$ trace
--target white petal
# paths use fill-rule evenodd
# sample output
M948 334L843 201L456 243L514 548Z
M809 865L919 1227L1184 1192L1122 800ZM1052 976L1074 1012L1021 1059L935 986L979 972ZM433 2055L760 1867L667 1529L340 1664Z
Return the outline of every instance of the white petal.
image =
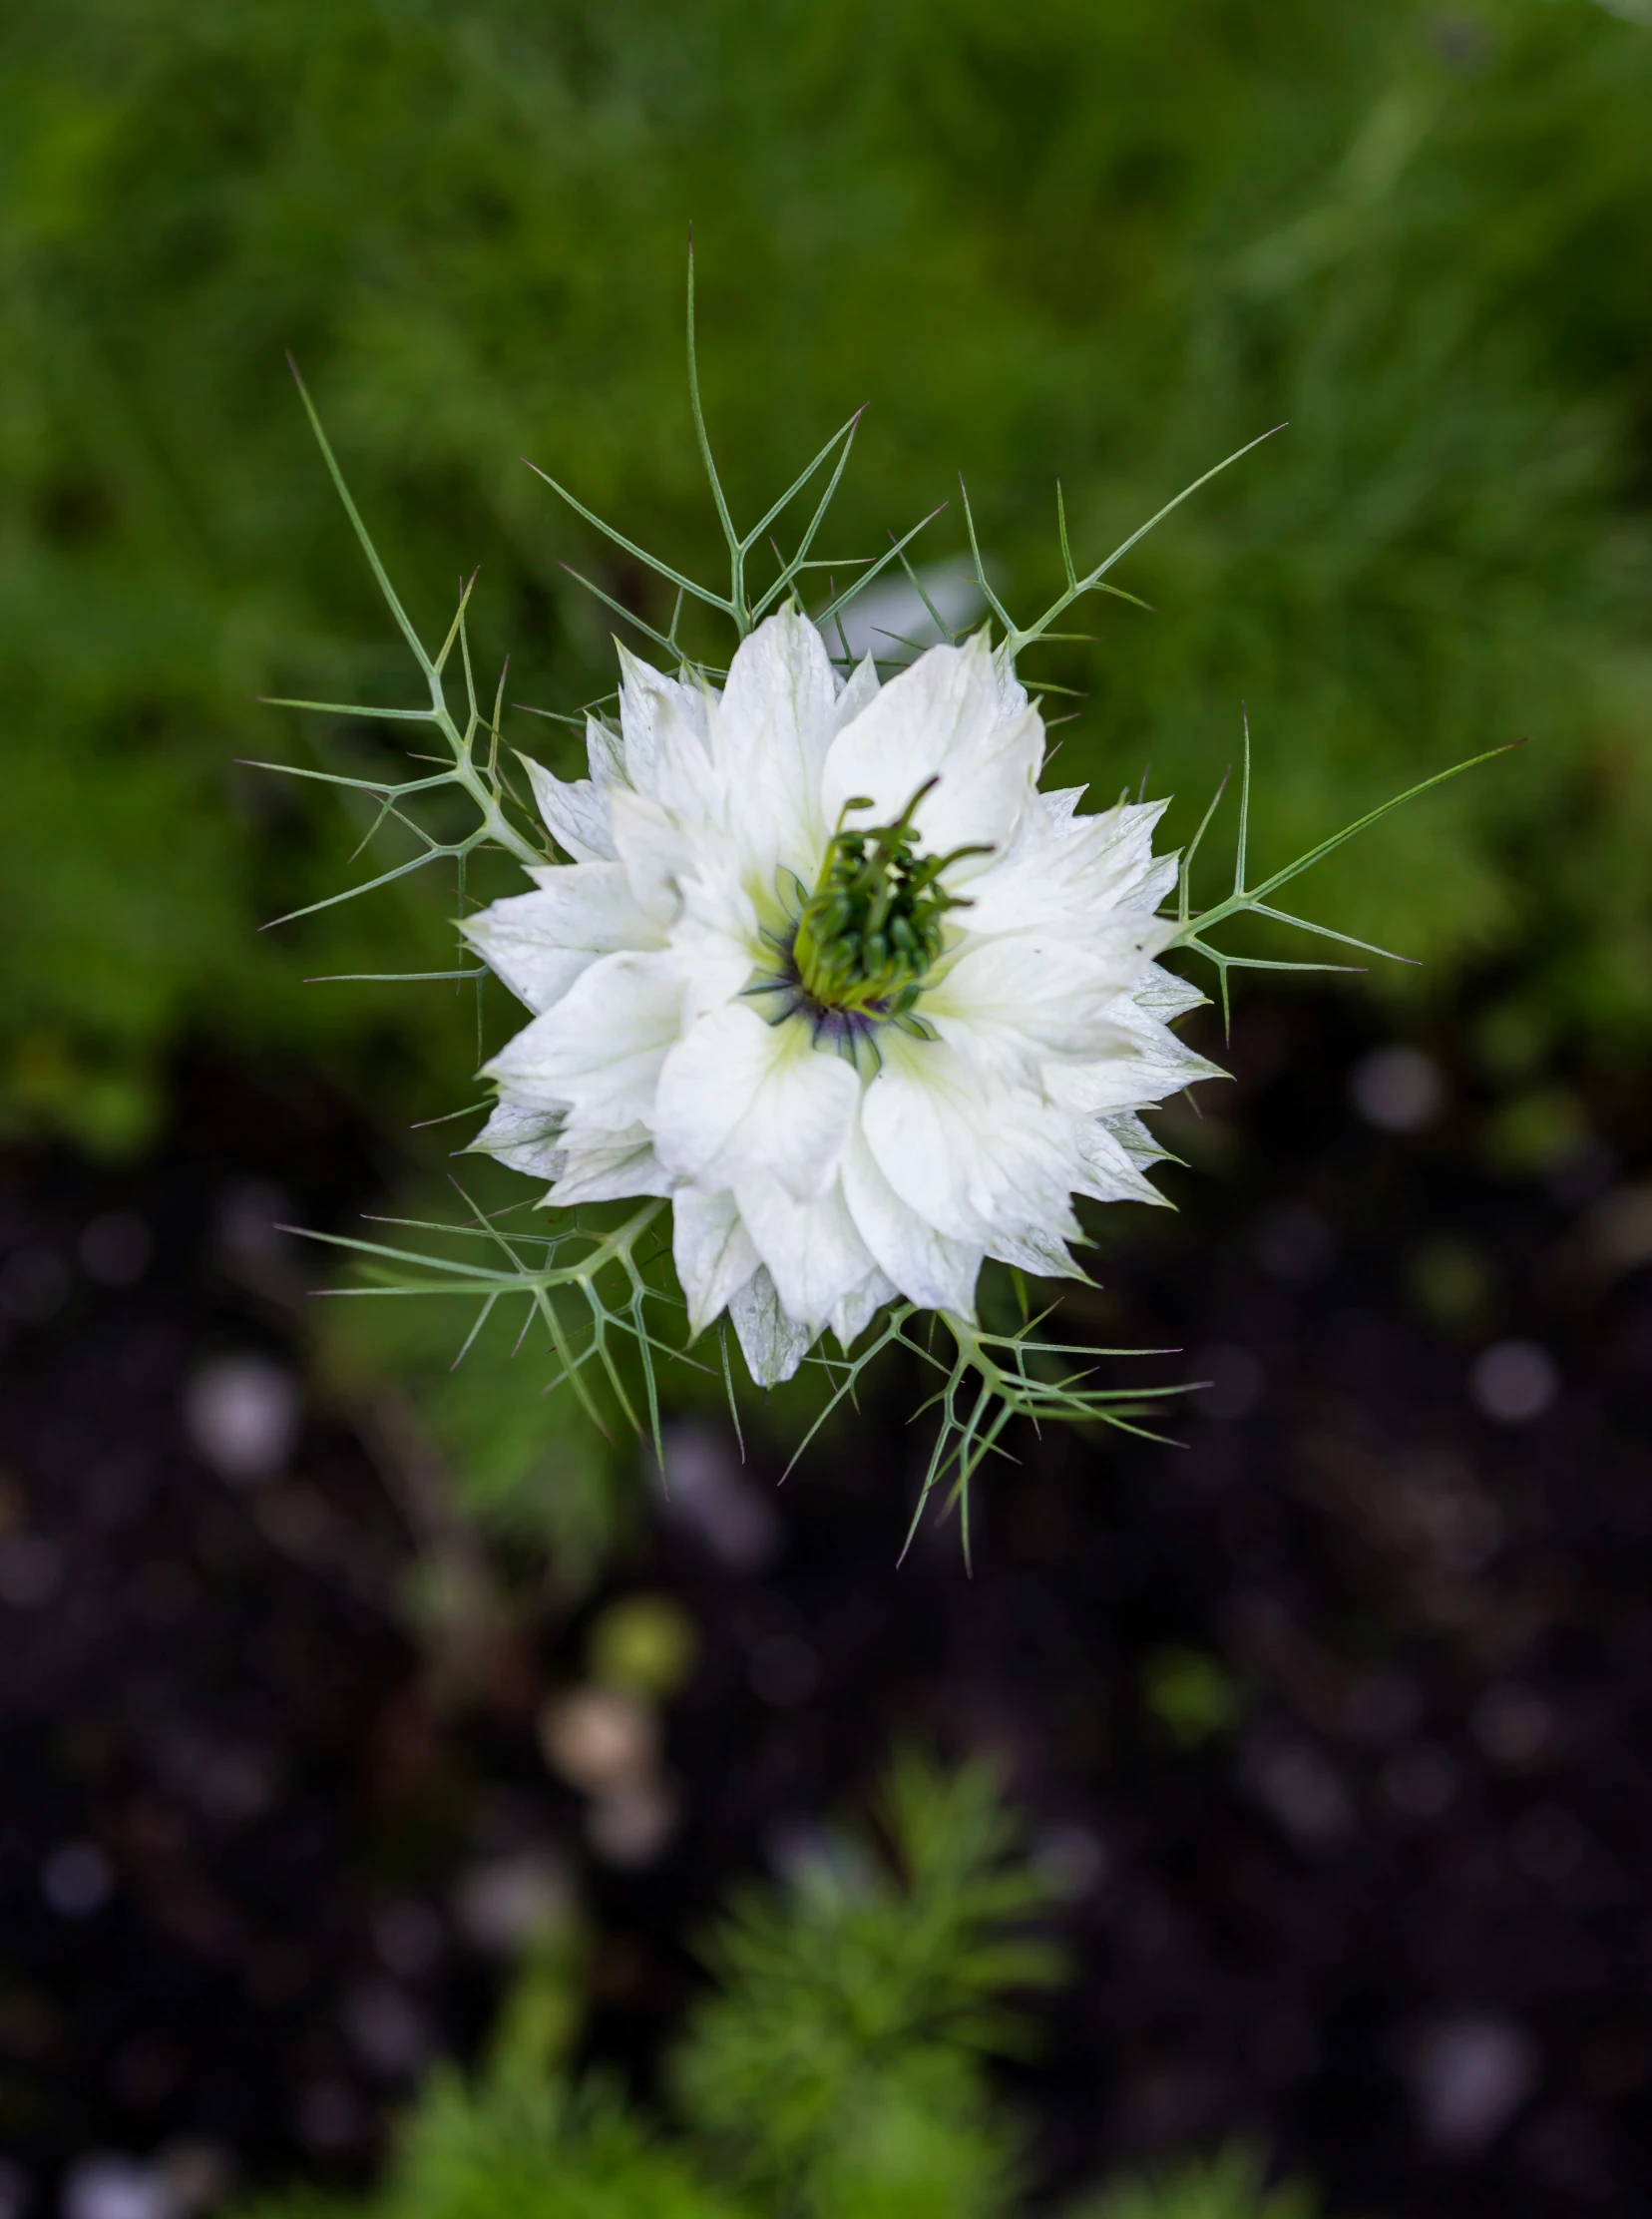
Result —
M1172 1151L1161 1142L1139 1115L1130 1110L1105 1115L1100 1120L1119 1142L1131 1159L1140 1166L1166 1161L1179 1161Z
M563 1164L562 1133L565 1121L564 1111L516 1102L507 1096L501 1098L484 1127L468 1145L472 1151L492 1154L514 1169L534 1176L555 1177Z
M637 1196L670 1194L673 1183L655 1156L648 1127L640 1122L619 1130L583 1129L571 1122L564 1130L562 1158L555 1184L543 1199L548 1206L561 1206Z
M1076 787L1042 791L1038 797L1042 805L1042 812L1051 830L1060 833L1068 829L1073 821L1077 805L1088 789L1084 784Z
M833 712L833 731L841 729L867 707L880 689L881 684L873 656L869 651L852 671L838 693Z
M1187 1050L1171 1035L1165 1034L1162 1049L1145 1049L1130 1043L1123 1031L1113 1052L1091 1061L1045 1066L1043 1078L1047 1093L1066 1108L1093 1115L1148 1107L1200 1080L1227 1077L1219 1068Z
M666 924L674 920L681 906L681 882L694 869L694 849L685 831L657 799L623 788L615 788L609 798L614 845L635 900L644 912Z
M550 1178L555 1182L543 1199L550 1207L639 1195L665 1195L671 1183L653 1154L647 1127L637 1124L620 1131L585 1130L567 1122L561 1112L535 1108L503 1098L485 1128L470 1145L472 1151L489 1153L523 1173Z
M838 721L838 685L824 642L808 620L787 606L764 621L735 651L721 697L712 712L712 748L740 818L755 813L739 804L761 796L761 815L767 828L769 868L781 861L811 881L823 851L825 834L820 801L821 768Z
M985 936L1037 929L1091 947L1126 919L1150 920L1177 880L1174 856L1153 857L1150 836L1164 805L1122 804L1107 812L1052 823L1048 795L1039 797L1047 806L1025 813L1013 844L996 856L969 885L970 907L959 919L967 933ZM1157 946L1163 946L1173 927L1160 925Z
M1133 1200L1167 1207L1166 1198L1153 1187L1115 1134L1099 1120L1088 1120L1080 1129L1078 1144L1086 1175L1075 1190L1099 1201Z
M1042 749L1042 722L1018 688L1008 697L984 634L977 634L963 649L941 646L929 650L882 688L870 704L839 733L828 753L821 783L826 823L834 825L847 800L868 796L874 806L851 822L887 822L898 815L928 778L940 780L919 806L916 821L924 850L933 854L967 844L1001 850L1010 842L1031 799ZM972 857L948 877L966 879L984 866L984 858Z
M1010 1081L1034 1085L1043 1062L1050 1057L1095 1056L1115 1038L1107 1013L1118 997L1120 974L1069 942L1025 934L984 941L966 940L963 952L922 1000L922 1015L951 1046L985 1070ZM1145 958L1134 957L1124 977L1142 968Z
M1190 981L1155 965L1135 987L1132 998L1139 1008L1153 1017L1166 1022L1191 1010L1206 1005L1209 998Z
M622 869L618 863L596 862L534 869L539 891L502 899L461 925L462 932L500 978L529 1007L542 1012L560 1000L597 954L661 945L659 929L634 900Z
M859 1237L838 1184L834 1183L818 1200L797 1202L776 1179L759 1174L739 1182L734 1191L739 1210L789 1319L808 1328L811 1340L828 1322L837 1309L874 1272L874 1260Z
M619 645L621 671L620 710L626 775L633 789L660 802L675 815L696 814L705 801L711 757L708 744L708 716L711 698L696 685L669 678Z
M649 1120L660 1068L679 1028L684 987L664 955L625 953L600 957L551 1011L533 1021L485 1070L519 1100L548 1107L566 1104L589 1122L617 1129Z
M834 1179L862 1090L855 1068L830 1050L816 1050L808 1024L796 1017L770 1027L747 1004L727 1004L699 1019L666 1058L660 1075L654 1124L661 1156L678 1174L706 1188L732 1184L750 1172L770 1172L799 1200L821 1193Z
M906 1299L925 1309L950 1310L972 1319L974 1315L975 1287L982 1259L982 1247L949 1238L901 1198L879 1167L862 1132L857 1128L844 1159L842 1174L845 1197L861 1237L883 1271Z
M761 1267L730 1299L727 1307L754 1383L766 1389L792 1378L817 1333L792 1321L783 1310L768 1270Z
M1007 1224L997 1230L986 1252L997 1260L1008 1263L1037 1277L1067 1277L1083 1279L1088 1276L1075 1262L1066 1246L1064 1238L1042 1225L1029 1221Z
M759 1257L730 1192L710 1193L684 1186L673 1197L673 1255L678 1277L687 1300L691 1336L703 1332L759 1269Z
M1044 1067L1044 1083L1051 1096L1069 1108L1095 1113L1142 1108L1201 1080L1228 1076L1185 1044L1149 1011L1159 982L1167 982L1176 990L1163 998L1173 1015L1191 990L1155 968L1141 986L1110 1004L1107 1014L1109 1035L1094 1057Z
M969 1065L944 1043L921 1043L887 1030L881 1042L884 1068L865 1092L860 1123L880 1171L905 1201L949 1237L994 1251L1012 1228L1042 1225L1053 1241L1074 1236L1078 1230L1067 1199L1079 1173L1073 1149L1074 1120L1032 1091L996 1083Z
M956 1242L982 1242L983 1218L973 1199L978 1148L974 1129L960 1129L964 1124L943 1089L926 1084L903 1054L904 1045L885 1034L883 1068L865 1092L859 1122L874 1162L892 1188L920 1215ZM925 1063L948 1077L957 1063L956 1053L941 1044L922 1044L932 1049Z
M566 783L532 758L518 754L528 774L541 816L559 845L578 862L613 860L616 855L606 795L589 780Z
M489 926L486 914L463 922L461 929L497 977L535 1014L542 1014L561 1000L596 958L593 951L544 945L509 920L496 920ZM502 910L509 905L502 901L492 906Z
M726 872L717 871L714 857L711 866L682 882L681 911L669 930L668 945L688 984L683 1013L684 1025L740 994L756 971L771 972L776 958L761 938L755 906L743 887Z
M863 1283L840 1301L830 1317L830 1328L846 1352L866 1328L879 1308L896 1297L899 1290L881 1271L874 1271Z
M529 870L539 892L520 899L537 904L537 915L552 926L565 944L607 953L647 941L658 944L658 934L649 915L636 903L621 863L607 861L587 864L535 866Z
M622 736L596 716L588 714L586 728L588 760L593 784L604 790L630 783L625 766L624 742Z

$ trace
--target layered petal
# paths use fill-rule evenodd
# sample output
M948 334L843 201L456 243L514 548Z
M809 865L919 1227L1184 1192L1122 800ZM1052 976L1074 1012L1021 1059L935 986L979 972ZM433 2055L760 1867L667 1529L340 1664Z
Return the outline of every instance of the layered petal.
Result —
M1069 826L1074 818L1078 803L1088 789L1084 784L1074 787L1041 791L1037 797L1040 812L1051 829L1058 832Z
M718 821L723 796L713 783L709 720L715 713L715 698L697 685L673 679L638 660L621 645L619 649L621 670L620 709L626 777L636 793L660 804L687 833L709 830Z
M751 1170L769 1173L798 1201L819 1195L834 1179L860 1098L861 1083L853 1066L830 1051L816 1050L809 1025L796 1018L770 1027L747 1004L728 1004L700 1018L666 1057L660 1071L653 1116L661 1158L679 1175L704 1188L731 1184Z
M611 832L615 850L635 901L646 914L668 926L681 910L681 882L695 870L698 859L694 843L670 812L653 796L619 787L609 797Z
M980 942L969 940L938 986L925 994L922 1015L971 1066L1010 1082L1035 1087L1042 1064L1052 1057L1077 1057L1104 1047L1112 1033L1107 1014L1118 998L1121 966L1106 964L1074 944L1037 935L1014 935ZM1143 958L1132 952L1129 971L1142 969Z
M787 1316L767 1268L761 1267L729 1298L728 1311L754 1384L767 1389L793 1377L818 1332Z
M935 647L884 685L866 708L840 731L825 758L822 797L825 820L834 825L847 801L868 796L872 808L856 820L871 823L893 821L929 778L939 781L919 805L915 821L925 849L933 854L968 845L999 852L1012 840L1032 797L1042 750L1042 722L1019 686L1006 686L983 632L960 648ZM983 867L983 857L972 857L948 875L966 881Z
M1057 1241L1078 1233L1067 1198L1076 1182L1072 1119L1032 1090L1006 1086L981 1075L950 1045L885 1037L883 1069L866 1091L860 1119L872 1156L890 1184L909 1205L949 1238L995 1252L1017 1231L1041 1223Z
M1100 1120L1119 1142L1131 1159L1140 1166L1156 1162L1180 1160L1146 1125L1139 1115L1131 1111L1109 1113Z
M839 688L823 640L808 621L788 606L765 620L735 651L723 691L712 712L712 746L731 801L729 833L748 848L748 862L771 873L778 862L811 879L822 855L827 828L822 819L821 770L838 721Z
M899 1290L881 1271L874 1270L863 1282L836 1305L829 1320L830 1329L846 1352L865 1330L879 1308L896 1297Z
M566 1119L564 1110L523 1103L504 1095L497 1104L485 1125L469 1144L470 1151L491 1154L512 1168L531 1176L551 1178L559 1173L563 1163L562 1134Z
M661 946L663 937L654 920L637 904L620 864L604 861L545 867L533 872L539 890L499 900L460 925L466 939L517 997L538 1013L553 1007L599 954Z
M855 1295L877 1268L860 1238L836 1180L814 1201L797 1201L778 1180L760 1172L737 1182L734 1191L739 1211L787 1316L808 1330L810 1340L828 1324L839 1307Z
M1040 931L1083 945L1133 919L1150 920L1177 880L1174 856L1153 856L1150 837L1164 805L1122 804L1101 815L1053 817L1046 804L1051 797L1040 797L1046 806L1025 812L1013 843L996 855L970 883L970 907L960 920L967 933L980 936Z
M1198 1055L1165 1028L1143 1023L1139 1012L1113 1003L1109 1010L1109 1038L1096 1043L1102 1054L1045 1065L1043 1076L1046 1093L1066 1107L1092 1115L1145 1108L1198 1081L1226 1076L1219 1067Z
M1097 1119L1087 1119L1079 1126L1078 1149L1084 1172L1073 1190L1101 1202L1131 1200L1164 1206L1165 1199L1146 1177L1133 1156L1107 1124Z
M869 705L880 689L881 684L873 655L869 652L853 669L838 693L832 714L831 729L833 735L856 717Z
M673 1197L673 1259L687 1303L691 1336L701 1333L748 1283L759 1268L760 1259L730 1191L712 1193L684 1186Z
M565 782L531 757L518 755L528 774L534 797L544 822L559 845L578 862L613 860L616 854L606 793L590 780Z
M860 1236L882 1272L901 1295L920 1308L951 1311L969 1318L974 1316L975 1289L983 1254L981 1246L950 1238L901 1198L880 1168L858 1123L842 1165L844 1195Z
M686 1027L707 1011L740 995L757 971L771 971L775 957L761 937L756 909L748 892L725 870L707 870L682 882L680 911L669 930L668 943L687 984L682 1021Z
M597 787L605 791L617 785L625 785L631 782L626 770L623 736L595 715L588 714L586 727L587 751L591 780Z
M536 1019L485 1068L520 1103L547 1108L567 1107L587 1124L619 1130L637 1123L650 1124L660 1068L679 1030L684 987L665 954L621 954L599 957L552 1010Z
M1195 987L1151 965L1127 994L1121 994L1108 1006L1106 1034L1097 1040L1094 1053L1045 1066L1045 1090L1059 1103L1079 1110L1106 1116L1146 1107L1199 1081L1227 1076L1219 1067L1198 1054L1170 1030L1167 1020L1205 1001Z
M1081 815L1082 788L1038 793L1042 721L985 636L929 651L884 686L870 658L841 681L816 628L788 605L741 642L720 694L695 673L663 674L622 650L619 726L588 720L589 778L568 783L529 763L540 813L572 863L533 871L534 891L497 902L463 928L490 966L537 1015L489 1067L502 1099L474 1145L551 1181L551 1204L669 1193L676 1265L696 1334L726 1309L757 1381L787 1379L822 1330L848 1344L894 1298L967 1317L986 1255L1044 1274L1071 1271L1072 1198L1157 1200L1145 1172L1163 1152L1139 1118L1141 1110L1216 1070L1169 1029L1202 996L1155 964L1172 931L1156 914L1175 881L1175 861L1151 850L1158 809L1130 803ZM867 1080L798 1013L769 1025L748 994L778 979L769 1007L786 1008L789 935L848 801L864 799L850 823L891 823L922 790L913 821L920 855L979 849L949 866L944 884L967 903L947 913L944 953L917 989L918 1032L878 1025Z
M646 1124L639 1122L617 1130L585 1127L571 1121L565 1128L555 1183L543 1200L550 1206L563 1206L646 1195L667 1196L673 1183L654 1153L651 1134Z

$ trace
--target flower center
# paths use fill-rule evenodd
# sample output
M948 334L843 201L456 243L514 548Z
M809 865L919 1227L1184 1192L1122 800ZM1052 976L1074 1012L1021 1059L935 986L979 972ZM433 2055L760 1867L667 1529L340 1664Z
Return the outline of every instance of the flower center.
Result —
M790 952L796 987L818 1016L897 1020L911 1013L925 979L943 953L945 913L968 904L944 891L941 875L964 856L992 852L985 846L964 846L938 857L916 855L912 820L919 803L938 781L934 776L917 789L895 823L862 831L845 829L843 818L874 805L867 797L855 797L846 802L816 886L804 904Z

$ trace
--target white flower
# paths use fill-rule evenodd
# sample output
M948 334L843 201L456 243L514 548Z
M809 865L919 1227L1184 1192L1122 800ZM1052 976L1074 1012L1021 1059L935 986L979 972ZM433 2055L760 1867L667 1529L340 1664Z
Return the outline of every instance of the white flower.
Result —
M1141 1167L1160 1154L1137 1111L1214 1069L1179 1043L1167 1022L1202 998L1153 964L1173 929L1156 917L1176 868L1150 848L1160 804L1077 814L1081 789L1038 791L1045 736L1038 710L981 634L961 648L936 647L882 686L869 658L842 682L814 626L788 609L771 617L738 647L724 688L668 677L621 651L620 731L589 722L590 779L571 784L529 765L544 821L573 862L532 870L537 890L497 902L465 925L469 940L535 1016L488 1068L500 1102L477 1144L522 1170L551 1177L548 1204L655 1194L672 1198L675 1262L696 1333L727 1309L757 1381L784 1380L827 1327L847 1346L892 1298L969 1317L986 1255L1043 1274L1071 1271L1072 1198L1158 1200Z

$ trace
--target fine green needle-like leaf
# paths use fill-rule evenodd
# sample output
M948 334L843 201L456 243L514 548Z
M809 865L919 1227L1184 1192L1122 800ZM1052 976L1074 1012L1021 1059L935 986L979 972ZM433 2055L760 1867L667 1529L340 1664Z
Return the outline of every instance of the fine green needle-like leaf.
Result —
M685 593L732 618L737 616L731 601L689 579L659 558L652 555L609 524L551 476L525 456L523 462L571 507L609 539L657 574L667 579Z
M357 508L297 365L289 354L288 362L307 416L333 482L381 592L397 624L421 667L434 685L437 674L396 593Z

